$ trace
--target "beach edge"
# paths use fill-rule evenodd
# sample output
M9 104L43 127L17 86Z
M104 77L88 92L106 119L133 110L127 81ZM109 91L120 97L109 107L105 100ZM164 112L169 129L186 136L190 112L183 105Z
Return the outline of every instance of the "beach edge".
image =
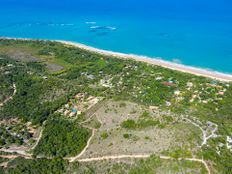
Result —
M152 58L150 57L132 54L128 54L100 49L76 42L63 40L55 40L41 39L21 38L1 37L0 38L0 39L5 40L22 40L43 41L49 41L63 43L61 44L72 46L88 51L95 53L101 54L107 56L111 56L116 58L127 59L131 59L137 61L146 63L158 66L169 69L174 70L185 73L193 74L193 75L205 77L221 81L228 82L232 82L232 74L228 74L215 71L208 70L203 68L199 68L191 66L180 64L177 63L164 60L159 57Z

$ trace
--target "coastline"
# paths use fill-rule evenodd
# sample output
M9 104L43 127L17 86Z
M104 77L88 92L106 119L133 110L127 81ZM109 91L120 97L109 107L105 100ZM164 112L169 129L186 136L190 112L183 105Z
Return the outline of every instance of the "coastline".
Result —
M92 52L102 54L107 56L111 56L117 58L128 59L132 59L136 61L144 62L150 64L160 66L165 68L174 70L186 73L192 74L197 76L201 76L221 81L227 82L231 82L232 80L232 74L228 74L215 71L208 70L206 69L189 66L172 62L168 61L166 61L158 57L154 58L143 56L131 54L127 54L118 52L109 51L88 46L83 44L70 41L60 40L52 40L40 39L20 38L0 37L0 39L6 39L11 40L9 39L16 40L36 40L51 41L58 42L63 44L72 46Z
M96 53L102 54L108 56L112 56L117 58L132 59L138 61L143 62L154 65L160 66L165 68L174 70L186 73L195 74L193 75L201 76L205 77L210 78L221 81L230 82L232 81L232 75L224 73L213 71L208 70L201 68L193 67L168 61L163 60L160 58L159 57L155 58L131 54L127 54L118 52L109 51L96 48L82 44L74 42L68 41L58 40L54 40L56 41L64 44L73 46L89 51Z

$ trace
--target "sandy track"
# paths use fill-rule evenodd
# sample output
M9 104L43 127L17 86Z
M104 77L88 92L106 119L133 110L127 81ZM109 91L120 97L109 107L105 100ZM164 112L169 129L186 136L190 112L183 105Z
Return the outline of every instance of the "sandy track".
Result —
M24 157L26 159L32 159L32 157L30 156L16 155L0 155L1 158L10 159L14 159L18 157Z
M11 96L7 98L1 103L0 102L0 107L1 107L10 100L12 99L15 94L16 94L17 90L15 83L13 83L13 88L14 90L12 96Z
M36 142L31 149L34 150L32 149L36 149L35 148L38 144L41 138L42 138L44 127L46 123L47 120L43 122L42 126L38 139L37 138Z
M95 134L95 129L92 129L92 135L91 136L87 142L86 146L85 147L81 152L81 153L74 157L68 158L67 159L71 162L75 161L83 155L86 151L90 145L90 143Z
M199 125L191 120L187 118L183 117L183 119L187 120L188 122L199 128L202 132L202 142L200 147L201 147L206 144L207 144L207 141L211 138L215 137L216 135L215 133L218 129L218 125L215 124L215 127L212 131L211 129L211 133L208 137L207 134L206 130L205 130Z
M89 121L94 117L95 113L94 113L90 116L84 121L79 124L82 124L87 123Z
M97 157L89 158L81 159L77 159L77 161L82 162L90 162L95 161L110 160L120 159L131 158L149 158L150 156L150 154L141 154L139 155L121 155L109 156Z
M92 162L96 161L111 160L115 160L131 158L132 159L148 158L152 155L150 154L138 154L136 155L120 155L106 156L90 158L81 159L77 159L78 157L69 158L69 161L72 162L78 161L79 162ZM207 164L203 159L191 158L178 158L179 161L184 160L197 162L202 163L205 167L208 173L208 174L212 174L211 173L210 169ZM0 155L1 158L14 159L21 156L27 159L32 159L32 157L31 156L15 155ZM169 160L177 160L168 156L160 156L160 159ZM80 154L79 154L80 156L82 155Z
M152 155L150 154L140 154L136 155L121 155L109 156L97 157L91 158L79 159L76 161L81 162L91 162L95 161L110 160L122 159L131 158L135 159L138 158L148 158ZM179 158L176 160L184 160L197 162L202 163L205 167L208 173L209 174L211 174L211 172L207 164L204 160L195 158ZM161 159L168 160L175 160L174 158L167 156L160 156Z
M33 156L32 155L28 153L24 150L12 149L2 149L4 148L0 149L1 152L12 153L17 153L18 156L29 157Z

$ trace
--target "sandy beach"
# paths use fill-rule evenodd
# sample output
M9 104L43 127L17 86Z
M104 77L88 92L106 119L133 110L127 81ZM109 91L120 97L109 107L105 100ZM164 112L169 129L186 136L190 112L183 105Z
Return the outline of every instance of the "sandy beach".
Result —
M215 71L208 70L206 69L193 67L180 64L173 62L162 60L162 59L158 57L154 58L143 56L131 54L127 54L116 52L104 50L96 48L79 43L69 41L59 40L47 40L49 41L53 41L76 47L89 51L96 53L102 54L108 56L112 56L117 58L128 59L132 59L137 61L144 62L155 65L170 69L179 71L196 75L210 78L215 79L220 81L231 82L232 80L232 74L227 74ZM34 40L36 39L22 38L16 38L0 37L0 39L6 39L25 40Z
M175 63L163 60L162 59L158 57L156 58L152 58L144 56L135 55L131 54L127 54L99 49L82 44L68 41L57 40L57 42L60 42L64 44L70 45L86 50L97 53L103 54L109 56L117 57L120 58L133 59L137 61L145 62L151 64L156 65L170 69L179 71L192 74L199 76L202 76L218 80L222 81L231 82L232 80L232 75L204 69L200 68L193 67Z

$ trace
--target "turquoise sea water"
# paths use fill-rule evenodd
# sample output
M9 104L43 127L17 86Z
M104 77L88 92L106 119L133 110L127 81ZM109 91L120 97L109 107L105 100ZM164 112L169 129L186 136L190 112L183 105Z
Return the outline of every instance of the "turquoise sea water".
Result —
M85 44L102 49L126 53L130 53L152 57L160 57L165 60L173 61L188 65L215 70L232 74L232 1L228 0L188 0L126 0L86 0L62 0L58 1L52 0L0 0L0 36L11 37L67 40Z

